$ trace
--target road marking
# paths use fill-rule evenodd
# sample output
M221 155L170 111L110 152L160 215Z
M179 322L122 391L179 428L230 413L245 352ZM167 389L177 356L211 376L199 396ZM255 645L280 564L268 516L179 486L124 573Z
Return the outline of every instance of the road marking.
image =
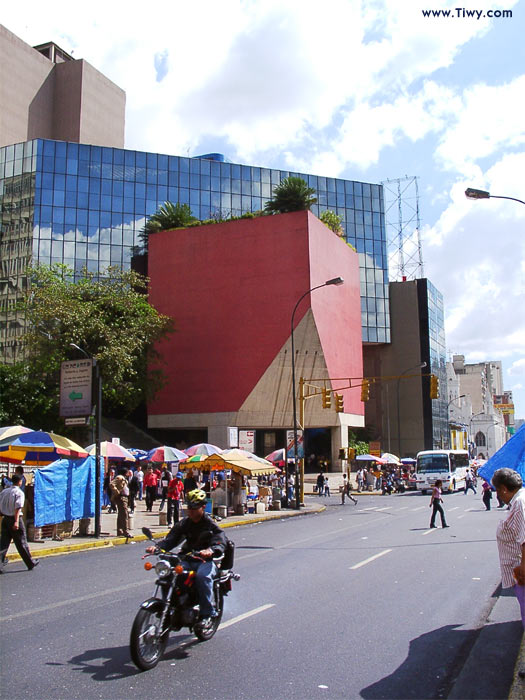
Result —
M408 509L408 506L406 506L398 508L398 510L401 510Z
M418 507L411 509L412 511L413 512L421 510L425 508L425 506L422 506Z
M392 508L392 506L386 506L388 507L378 508L376 512L380 512L385 511Z
M220 624L219 629L224 629L252 616L262 612L275 606L275 604L266 604L261 606L250 611L244 613L225 622Z
M427 535L432 532L436 529L438 528L431 528L426 531L422 533L422 537L423 536Z
M370 506L372 507L362 508L358 510L363 511L375 510L376 508L376 506Z
M460 519L464 517L464 515L460 515L456 518L459 519Z
M449 510L449 512L454 510L459 509L459 506L457 506L455 507L447 509Z
M380 552L348 568L351 570L355 570L367 564L388 553L392 551L392 549L387 549Z

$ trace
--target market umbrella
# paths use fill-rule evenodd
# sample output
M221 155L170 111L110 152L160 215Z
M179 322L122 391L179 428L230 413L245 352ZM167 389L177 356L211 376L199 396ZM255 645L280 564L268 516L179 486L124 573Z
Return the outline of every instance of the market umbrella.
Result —
M2 439L0 446L0 461L24 463L28 465L34 465L47 464L64 457L74 458L84 458L88 456L87 451L70 439L51 432L37 431L31 431Z
M362 454L364 455L360 455L356 456L356 460L361 461L373 461L383 465L384 461L384 460L380 457L368 454Z
M100 455L108 460L117 461L135 462L135 458L127 449L116 443L108 441L104 441L100 443ZM88 454L92 455L96 455L96 445L93 444L86 447Z
M272 462L284 462L286 459L286 448L281 448L276 450L275 450L265 457L266 460Z
M160 446L148 451L146 459L153 462L180 462L188 459L188 455L184 452L174 447L166 446Z
M189 456L200 455L205 455L220 454L223 450L217 446L207 443L199 443L188 448L183 451Z
M248 451L237 448L234 448L229 450L221 452L221 456L225 459L250 459L263 464L267 465L268 461L272 461L260 457Z
M398 457L391 453L383 453L381 456L381 461L382 459L383 463L390 464L394 464L399 465L400 461Z
M519 428L519 429L485 464L477 470L477 474L483 478L490 482L495 471L505 467L512 469L518 472L525 482L525 424Z
M132 454L136 461L147 461L148 457L147 456L147 451L139 448L127 448L130 453Z
M28 432L33 432L33 429L24 426L18 425L13 426L6 426L0 427L0 446L3 440L14 436L15 437Z
M416 464L417 460L413 458L403 458L400 460L402 464L410 465L411 464Z

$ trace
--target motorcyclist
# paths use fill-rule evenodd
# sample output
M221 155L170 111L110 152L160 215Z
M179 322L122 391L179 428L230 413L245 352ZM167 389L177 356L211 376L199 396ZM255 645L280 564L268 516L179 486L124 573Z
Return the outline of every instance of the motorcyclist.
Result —
M202 561L192 558L190 567L196 574L195 581L199 599L201 619L201 625L205 627L211 625L211 620L218 615L214 605L213 581L217 573L217 567L212 558L224 554L227 542L224 532L205 512L206 500L206 493L200 489L195 489L188 492L186 496L188 515L173 526L165 539L158 542L157 546L168 552L185 540L181 553L187 553L191 552L198 555ZM156 546L150 546L145 550L149 553L155 553Z

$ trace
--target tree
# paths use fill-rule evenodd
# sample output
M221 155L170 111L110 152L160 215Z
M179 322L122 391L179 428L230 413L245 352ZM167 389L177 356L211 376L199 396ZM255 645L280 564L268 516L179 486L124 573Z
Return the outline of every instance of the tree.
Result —
M326 210L321 213L319 218L325 225L340 236L343 236L342 219L343 217L330 210Z
M305 180L299 177L291 176L282 180L280 184L275 187L273 193L273 197L265 204L265 211L270 214L291 212L310 209L312 205L316 204L317 200L313 195L315 194L315 189L308 186Z
M55 424L58 417L58 393L60 362L80 356L70 344L75 343L98 361L103 379L103 397L104 413L116 416L127 415L146 399L151 398L162 384L163 375L160 368L148 369L148 364L157 357L153 344L174 330L172 319L161 315L148 303L146 295L148 279L132 271L124 271L116 267L108 268L104 278L97 279L84 268L79 279L75 281L72 269L62 265L39 267L31 269L31 285L23 305L26 315L28 330L25 335L26 359L12 368L4 368L0 378L17 386L18 400L11 395L9 399L0 398L0 416L7 414L29 423L27 396L38 397L41 420L32 419L32 425L38 427L53 419ZM47 392L47 404L39 395Z
M177 204L167 201L152 215L148 219L145 225L139 235L146 249L149 235L165 230L184 227L199 220L193 216L190 205L177 203Z

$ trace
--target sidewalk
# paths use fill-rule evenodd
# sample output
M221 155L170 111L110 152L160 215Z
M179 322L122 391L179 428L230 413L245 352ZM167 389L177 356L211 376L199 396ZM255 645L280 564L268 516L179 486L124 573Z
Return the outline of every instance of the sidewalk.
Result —
M92 535L83 536L77 535L57 541L47 538L39 542L29 542L29 547L34 557L38 558L82 551L98 547L109 547L134 542L143 541L147 539L140 529L145 526L151 530L155 538L166 536L170 529L169 525L159 525L158 500L152 513L145 512L145 501L137 501L131 531L134 537L127 539L116 535L116 513L109 514L103 509L101 519L101 537L97 539ZM247 514L243 516L236 515L223 518L220 522L220 527L228 528L271 520L321 512L325 509L325 505L308 498L305 505L300 510L290 509L275 511L267 511L263 514ZM19 561L20 557L12 543L7 553L10 561ZM78 522L75 522L75 530L78 530Z

